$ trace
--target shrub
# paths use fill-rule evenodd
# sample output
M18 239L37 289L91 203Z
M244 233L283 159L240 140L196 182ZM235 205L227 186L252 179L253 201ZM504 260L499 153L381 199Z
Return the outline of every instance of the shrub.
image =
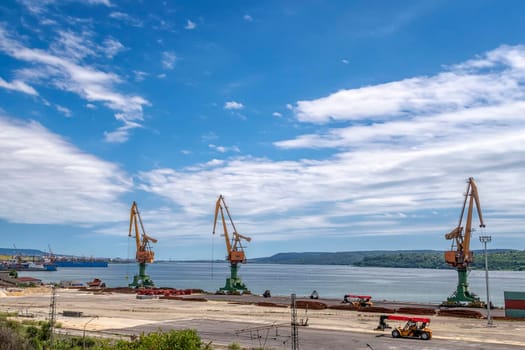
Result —
M0 350L31 350L32 348L24 337L17 333L16 331L9 327L4 326L0 326Z
M228 345L228 350L240 350L242 349L240 345L237 343L232 343Z

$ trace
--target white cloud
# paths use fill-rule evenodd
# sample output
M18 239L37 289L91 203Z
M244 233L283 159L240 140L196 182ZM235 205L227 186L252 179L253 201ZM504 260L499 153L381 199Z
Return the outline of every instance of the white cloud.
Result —
M90 109L96 109L96 105L89 103L88 103L84 106Z
M173 52L163 52L162 55L162 63L163 67L170 70L174 68L177 57L176 56Z
M293 110L293 108L292 104L286 104L286 108L289 110Z
M0 87L10 90L16 91L35 96L39 94L38 93L35 89L24 82L19 80L15 80L11 82L6 81L0 77Z
M206 142L213 140L219 139L218 138L218 136L213 132L208 132L202 135L201 136L201 141Z
M341 62L346 65L349 64L349 60L345 59L342 59Z
M244 106L242 103L234 101L228 101L230 102L226 102L224 106L224 109L231 110L239 110L244 108Z
M191 30L196 28L196 23L192 22L191 20L187 20L187 23L185 27L184 28L188 30Z
M144 80L149 74L145 72L136 70L133 71L133 72L135 76L135 81L140 82Z
M117 40L113 38L108 38L104 40L103 45L103 50L108 58L112 58L125 49L124 45Z
M0 50L12 57L22 62L27 62L32 67L17 71L21 76L47 86L51 83L58 89L74 93L89 102L103 102L105 106L115 111L115 118L123 122L124 127L119 129L119 132L128 132L131 128L140 126L139 122L143 120L143 106L148 104L147 100L137 95L129 95L118 92L114 85L122 82L121 78L113 73L100 71L93 67L82 63L82 58L94 54L90 47L83 47L79 39L70 33L62 32L56 45L51 45L50 52L40 49L30 48L11 38L4 28L0 25Z
M59 105L55 105L56 109L61 113L65 115L67 117L71 117L72 115L72 114L71 110L66 107Z
M87 0L87 3L92 4L101 4L106 6L109 7L113 6L109 0ZM78 1L82 1L84 0L80 0Z
M54 55L65 55L75 61L79 61L89 56L96 56L95 45L91 40L93 33L86 31L79 34L69 31L58 31L58 38L50 47Z
M253 20L252 16L248 14L245 14L243 17L244 20L248 22L252 22Z
M0 218L8 222L30 224L75 224L82 225L120 221L127 211L118 200L119 196L131 190L132 186L131 178L124 173L118 166L102 160L81 151L62 138L52 133L36 122L22 123L0 115L0 170L2 177L0 184Z
M277 117L282 117L282 114L279 112L274 112L273 111L272 116Z
M54 0L19 0L19 2L23 4L31 13L35 15L39 15L47 11L47 7L51 5L56 5L58 1ZM83 4L98 5L104 5L108 7L113 6L109 0L71 0L76 1Z
M473 61L478 63L490 64L492 72L485 72L478 70L465 70L461 65L451 70L430 77L422 77L410 78L399 81L353 89L341 90L328 96L313 100L297 101L296 113L298 120L305 122L320 123L325 123L331 120L356 120L367 118L378 120L391 119L407 115L422 114L431 114L437 111L449 111L464 108L470 108L482 105L503 103L508 100L523 98L525 94L520 85L525 82L525 77L520 66L525 59L525 49L521 47L511 48L504 46L486 54L485 58ZM469 63L470 67L474 67L475 63Z
M237 145L236 147L235 145L230 147L223 146L219 146L214 144L209 144L208 147L217 151L218 152L222 153L231 152L240 152L240 150Z
M319 98L308 102L320 105L319 109L342 111L347 106L350 112L340 113L336 123L313 133L277 142L276 147L292 149L329 148L333 155L319 160L312 157L299 160L277 160L251 157L230 157L217 164L207 163L183 169L159 169L140 173L141 189L170 199L200 227L204 227L209 220L211 198L223 193L235 209L236 218L243 231L263 240L297 239L317 236L320 231L326 237L345 239L358 236L424 236L427 245L446 250L447 243L442 236L456 225L465 187L464 180L473 175L477 182L486 225L496 229L499 237L514 237L523 231L518 219L525 215L525 164L522 159L525 152L525 104L523 100L525 69L525 49L520 47L502 47L478 58L453 67L433 77L421 77L345 91L355 105L340 105L340 100ZM303 116L298 115L299 121L330 123L329 113L307 114L302 104L297 106ZM364 106L380 106L386 101L381 113ZM220 152L226 149L213 143L210 147Z
M115 11L110 13L109 17L123 22L131 26L138 27L142 27L143 25L142 21L126 13Z

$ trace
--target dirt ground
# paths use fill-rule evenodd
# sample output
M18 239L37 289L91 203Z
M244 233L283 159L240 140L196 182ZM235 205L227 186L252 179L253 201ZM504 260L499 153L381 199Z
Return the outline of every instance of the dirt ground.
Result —
M81 291L70 289L56 289L56 320L60 323L63 330L97 332L110 331L114 334L118 334L118 330L162 322L206 320L237 322L244 324L245 328L276 324L290 324L290 307L280 307L258 306L252 303L257 300L267 302L286 301L286 297L280 297L264 299L257 296L238 297L234 298L199 295L191 295L192 301L159 299L137 299L135 294L107 293ZM494 320L494 327L487 327L487 320L437 316L430 316L434 339L442 339L521 346L525 347L525 321ZM297 313L298 319L308 320L309 328L347 332L375 333L380 314L355 311L328 309L307 311L299 309ZM0 292L0 312L18 313L20 320L28 317L45 320L49 316L51 293L49 287L23 290L5 291ZM63 317L63 311L82 312L82 317Z

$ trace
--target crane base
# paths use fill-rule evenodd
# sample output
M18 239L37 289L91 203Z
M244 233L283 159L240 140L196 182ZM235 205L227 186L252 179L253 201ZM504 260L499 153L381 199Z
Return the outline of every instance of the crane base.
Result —
M458 284L456 290L449 298L441 304L441 306L456 307L466 306L467 307L478 307L482 308L487 305L475 294L469 291L469 287L467 281L467 272L466 268L457 268L458 276Z
M237 277L238 278L228 278L227 277L225 286L221 288L217 291L217 293L222 294L251 294L251 293L241 279Z
M147 275L135 275L132 283L131 283L127 285L131 288L151 288L155 287L153 280Z

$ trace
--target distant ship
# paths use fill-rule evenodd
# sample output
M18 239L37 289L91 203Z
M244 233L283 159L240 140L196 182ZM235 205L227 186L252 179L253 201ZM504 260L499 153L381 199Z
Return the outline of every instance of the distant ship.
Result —
M25 262L2 262L0 265L0 270L5 271L15 270L16 271L57 271L57 265L53 263L45 263L39 264L41 263Z
M108 261L101 259L93 259L73 258L56 258L53 263L58 267L108 267Z

